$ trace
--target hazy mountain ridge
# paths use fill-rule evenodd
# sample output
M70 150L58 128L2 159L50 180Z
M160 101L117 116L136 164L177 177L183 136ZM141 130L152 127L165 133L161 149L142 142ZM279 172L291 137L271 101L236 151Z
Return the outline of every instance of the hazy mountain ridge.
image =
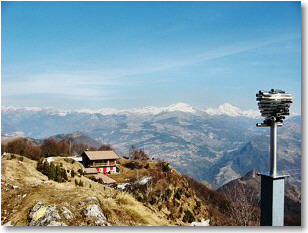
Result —
M149 106L141 108L123 109L108 108L94 109L65 110L49 107L22 107L2 106L1 110L5 112L9 111L22 112L35 112L33 113L42 112L46 112L50 114L62 116L73 113L101 114L102 115L128 115L132 114L136 115L155 115L166 112L176 112L174 111L185 112L195 114L200 114L205 113L211 115L221 115L223 114L231 116L242 116L254 118L260 115L258 111L252 110L243 110L228 103L225 103L215 108L210 107L203 110L200 110L189 105L185 103L175 103L177 104L172 104L166 107L161 107Z
M257 175L254 169L243 176L237 179L231 181L220 187L217 191L223 194L232 195L233 193L234 198L240 200L240 197L237 195L248 195L247 199L249 199L252 205L259 206L260 202L261 177ZM288 177L285 182L285 225L301 225L301 188L289 182ZM251 195L254 198L250 199Z
M130 146L134 145L140 148L144 148L150 157L162 158L168 160L178 171L192 175L197 179L210 181L216 186L220 186L231 179L239 177L255 167L259 170L264 168L268 165L269 129L257 128L255 124L262 121L262 118L245 117L242 115L232 116L220 113L211 115L184 104L177 104L167 107L168 111L155 111L155 114L123 114L123 113L108 115L97 113L71 112L59 115L49 110L29 109L5 109L2 113L2 134L12 134L17 131L21 131L27 136L34 138L43 138L60 134L70 134L76 132L81 132L101 143L107 143L113 145L120 154L128 154ZM283 127L279 129L279 164L283 164L282 169L300 169L301 124L300 115L287 118ZM230 107L234 110L239 108Z

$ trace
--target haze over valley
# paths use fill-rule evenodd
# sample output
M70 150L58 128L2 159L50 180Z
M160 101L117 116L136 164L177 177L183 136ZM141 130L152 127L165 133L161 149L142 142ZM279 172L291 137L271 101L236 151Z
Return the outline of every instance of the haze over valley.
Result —
M134 145L138 148L143 148L151 158L162 159L170 162L179 172L188 174L217 188L231 180L241 177L254 168L260 172L268 170L269 162L269 129L258 128L254 125L262 120L257 111L240 109L227 103L214 108L198 109L183 103L178 103L163 108L151 107L124 110L112 109L66 111L49 108L24 108L2 107L2 135L7 136L21 135L37 139L43 139L51 136L60 138L69 137L72 133L79 132L76 137L81 139L90 138L87 142L94 146L101 144L111 144L120 155L129 155L130 146ZM300 185L301 151L301 115L293 115L286 119L283 127L279 130L278 153L279 158L278 169L282 172L291 174L290 181Z

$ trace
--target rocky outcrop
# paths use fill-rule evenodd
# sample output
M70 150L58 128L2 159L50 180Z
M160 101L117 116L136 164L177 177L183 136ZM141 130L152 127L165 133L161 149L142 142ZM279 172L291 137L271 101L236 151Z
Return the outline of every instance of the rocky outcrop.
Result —
M87 218L94 219L96 225L101 226L110 226L110 222L109 224L106 220L106 218L101 209L97 204L92 204L94 205L87 206L84 210L83 212L85 217Z
M55 206L47 205L46 205L42 202L38 202L30 211L28 221L29 219L29 226L66 226L66 224L62 222L59 221L61 218Z

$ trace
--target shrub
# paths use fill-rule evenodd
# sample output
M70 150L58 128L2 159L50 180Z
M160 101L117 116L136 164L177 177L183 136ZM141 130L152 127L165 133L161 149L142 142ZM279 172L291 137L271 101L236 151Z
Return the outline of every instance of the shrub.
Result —
M81 175L83 175L83 170L82 169L78 169L78 173Z
M149 164L147 163L144 168L148 169L149 168Z
M130 156L132 160L148 160L149 158L148 156L143 149L138 149L133 145L131 148L130 152Z
M172 192L169 188L167 189L166 189L165 193L163 195L163 201L168 201L170 199Z
M153 195L151 198L150 196L149 202L152 206L154 204L158 201L157 200Z
M158 167L162 169L162 171L166 173L170 171L171 169L169 165L169 163L162 161L161 161L157 163L157 167Z
M201 206L201 202L200 201L196 201L196 207L198 210Z
M75 171L73 170L71 170L71 177L74 178L75 176Z
M136 161L131 161L133 162L129 162L124 165L126 167L133 170L134 169L141 169L143 167L142 164Z
M226 199L226 197L222 194L214 190L212 190L207 187L202 183L196 180L195 179L184 174L182 176L188 181L189 187L190 188L194 190L198 198L205 203L215 203L218 207L219 209L223 211L227 211L230 207L230 201Z
M68 163L70 163L72 159L68 158L64 158L64 161Z
M66 173L65 169L61 169L61 172L62 182L65 181L69 180L68 179L67 173Z
M103 145L97 150L102 151L109 151L113 150L112 146L109 144L105 144Z
M83 183L81 179L79 182L79 186L83 187Z
M22 157L21 155L18 159L20 160L18 161L23 161L24 159L23 155Z
M175 198L179 200L181 199L182 189L178 188L180 189L177 189L174 195Z
M186 210L183 218L182 221L186 223L189 222L190 223L194 221L195 221L195 219L192 213L188 210Z
M77 180L75 178L74 183L75 181L75 186L78 186L79 184Z

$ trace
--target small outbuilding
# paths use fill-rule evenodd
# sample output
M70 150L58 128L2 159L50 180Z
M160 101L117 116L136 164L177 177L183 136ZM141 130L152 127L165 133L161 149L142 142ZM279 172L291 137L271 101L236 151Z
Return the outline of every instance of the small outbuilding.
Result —
M115 187L117 186L117 182L113 179L105 175L101 174L98 174L94 175L94 178L99 181L100 181L104 184L109 186L113 186Z

